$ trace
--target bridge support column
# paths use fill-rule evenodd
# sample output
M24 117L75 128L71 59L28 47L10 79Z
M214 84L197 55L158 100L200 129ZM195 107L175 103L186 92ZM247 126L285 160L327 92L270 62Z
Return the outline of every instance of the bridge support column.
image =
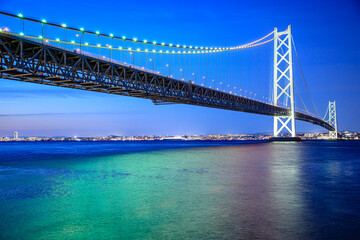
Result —
M334 127L335 130L333 131L329 131L329 139L336 139L338 138L337 123L336 112L336 108L335 101L331 102L330 100L329 103L329 119L328 121L330 125Z
M285 116L274 116L274 131L273 135L275 138L279 137L279 134L284 130L290 134L291 138L296 138L295 125L295 117L294 94L293 72L292 51L292 44L291 25L289 25L287 30L283 32L278 32L275 27L274 34L274 79L273 77L274 83L273 89L274 91L274 104L275 106L288 107L289 110L289 114Z

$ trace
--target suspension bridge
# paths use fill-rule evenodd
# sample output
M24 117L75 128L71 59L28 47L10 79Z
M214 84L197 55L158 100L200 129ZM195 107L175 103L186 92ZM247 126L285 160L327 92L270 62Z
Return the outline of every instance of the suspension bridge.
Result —
M167 104L186 104L274 116L274 137L286 136L296 139L295 120L304 121L318 125L329 130L329 138L337 139L336 102L329 102L329 106L324 117L321 117L313 101L308 87L291 32L291 26L281 32L276 29L255 41L235 46L194 46L144 40L119 35L111 33L107 34L82 28L76 28L63 23L48 22L47 20L30 18L23 15L0 12L0 78L33 83L149 99L158 105ZM298 65L293 64L294 59L298 60ZM306 98L299 93L306 92Z

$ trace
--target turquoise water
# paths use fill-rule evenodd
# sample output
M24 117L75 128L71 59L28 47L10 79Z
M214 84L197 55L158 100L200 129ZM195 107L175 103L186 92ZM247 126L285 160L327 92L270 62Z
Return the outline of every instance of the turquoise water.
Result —
M122 142L108 143L87 142L27 143L0 143L0 239L340 239L355 239L359 236L360 208L360 142L348 142L320 142L237 144L223 143L219 146L213 142L167 143Z

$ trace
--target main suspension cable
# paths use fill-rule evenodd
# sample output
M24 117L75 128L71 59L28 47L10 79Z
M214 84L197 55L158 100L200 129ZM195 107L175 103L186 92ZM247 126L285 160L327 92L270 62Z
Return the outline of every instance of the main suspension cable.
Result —
M329 110L329 104L328 106L326 112L323 118L322 118L325 122L326 120L325 119L328 114Z
M320 118L320 115L315 105L309 90L304 74L302 68L299 58L296 48L293 37L291 37L292 42L294 47L295 52L298 62L301 72L302 76L303 79L308 93L310 97L312 104L313 104L314 108Z
M295 82L294 80L294 85L297 93L305 109L310 116L311 114L308 110L303 100L302 99L297 87L295 83Z

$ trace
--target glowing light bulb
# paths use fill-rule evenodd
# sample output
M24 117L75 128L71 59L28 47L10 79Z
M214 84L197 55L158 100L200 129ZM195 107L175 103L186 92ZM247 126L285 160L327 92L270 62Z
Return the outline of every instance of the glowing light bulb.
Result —
M44 19L43 18L41 22L43 23L47 23L48 22Z
M20 13L19 12L18 17L23 18L25 17Z
M95 34L100 35L100 32L98 31L95 32L97 33Z
M84 28L79 28L81 29L79 30L83 32L84 30Z
M108 35L111 37L112 39L114 35L112 33Z
M65 24L61 24L62 27L66 28L68 26Z

